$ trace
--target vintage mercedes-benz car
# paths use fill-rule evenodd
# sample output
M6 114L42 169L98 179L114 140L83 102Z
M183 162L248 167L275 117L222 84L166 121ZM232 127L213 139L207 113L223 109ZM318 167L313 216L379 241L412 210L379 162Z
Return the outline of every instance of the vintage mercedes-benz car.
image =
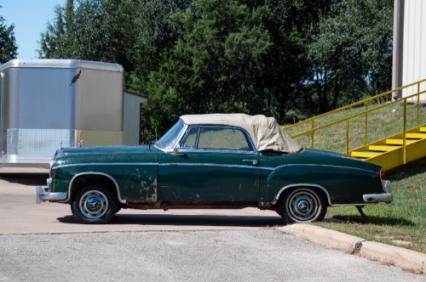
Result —
M251 116L243 114L182 115L177 123L153 145L96 147L86 148L62 148L57 151L52 161L47 187L36 187L37 200L70 204L74 217L83 223L106 223L122 208L149 209L204 208L236 208L255 207L277 211L288 222L306 222L323 219L328 206L344 204L361 205L372 203L393 201L388 181L384 181L382 171L379 166L335 153L303 148L281 129L275 119L261 115Z

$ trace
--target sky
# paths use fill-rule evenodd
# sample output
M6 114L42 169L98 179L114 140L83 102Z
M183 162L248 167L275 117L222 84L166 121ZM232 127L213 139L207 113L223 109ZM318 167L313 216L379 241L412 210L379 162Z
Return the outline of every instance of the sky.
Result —
M7 25L14 24L15 28L15 36L18 47L18 58L23 59L33 59L38 57L37 49L39 49L40 34L46 30L46 26L49 21L53 19L54 15L54 7L57 5L63 5L66 0L0 0L0 15L3 16Z

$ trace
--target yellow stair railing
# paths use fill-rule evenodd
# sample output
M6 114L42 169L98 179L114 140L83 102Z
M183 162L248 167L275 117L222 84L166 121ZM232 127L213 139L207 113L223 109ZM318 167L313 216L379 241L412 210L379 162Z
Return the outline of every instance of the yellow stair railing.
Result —
M426 120L426 108L421 105L422 100L426 104L426 78L415 82L359 101L284 127L291 135L306 147L316 148L336 151L381 165L387 170L405 164L410 161L426 156L426 124L422 125ZM394 94L399 94L396 99Z

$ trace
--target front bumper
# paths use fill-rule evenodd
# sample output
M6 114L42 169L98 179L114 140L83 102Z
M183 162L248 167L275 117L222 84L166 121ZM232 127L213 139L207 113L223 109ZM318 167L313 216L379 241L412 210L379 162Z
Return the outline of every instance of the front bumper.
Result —
M363 195L363 198L364 202L369 203L377 203L381 202L388 203L392 202L393 198L393 197L390 190L390 181L383 181L383 189L384 193L366 194Z
M54 202L58 202L65 201L67 197L67 193L65 192L50 192L49 186L37 186L36 189L36 203L39 204L44 201Z

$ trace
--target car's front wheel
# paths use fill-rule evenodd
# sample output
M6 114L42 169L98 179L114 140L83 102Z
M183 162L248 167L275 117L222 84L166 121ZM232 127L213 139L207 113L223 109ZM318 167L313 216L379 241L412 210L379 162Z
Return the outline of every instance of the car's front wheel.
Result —
M106 223L110 221L119 208L117 201L113 194L106 188L102 186L94 185L89 185L78 190L73 198L71 205L71 209L74 217L81 223Z
M285 194L279 201L277 211L283 218L287 223L297 222L301 223L306 222L319 221L323 219L326 213L327 209L326 201L322 195L311 189L300 187L302 188L297 188Z

